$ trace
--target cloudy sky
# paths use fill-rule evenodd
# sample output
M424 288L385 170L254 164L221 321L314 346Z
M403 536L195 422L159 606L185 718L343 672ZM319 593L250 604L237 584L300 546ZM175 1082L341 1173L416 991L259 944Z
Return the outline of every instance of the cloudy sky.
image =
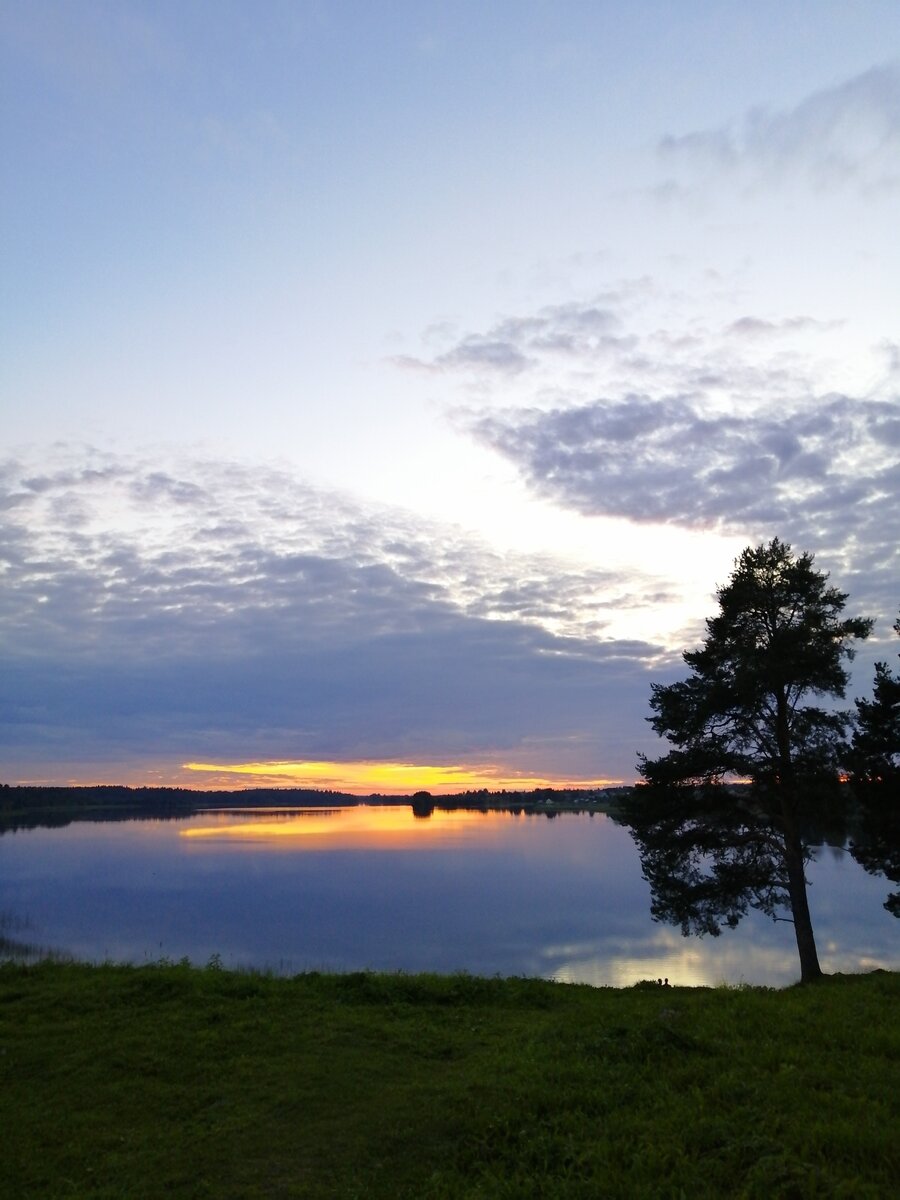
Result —
M633 780L637 753L659 749L646 723L650 682L675 679L742 547L777 535L815 558L878 626L857 660L853 694L867 693L873 659L888 656L900 597L900 10L897 0L712 2L337 0L0 0L2 207L0 498L0 776L8 782L297 783L380 791Z

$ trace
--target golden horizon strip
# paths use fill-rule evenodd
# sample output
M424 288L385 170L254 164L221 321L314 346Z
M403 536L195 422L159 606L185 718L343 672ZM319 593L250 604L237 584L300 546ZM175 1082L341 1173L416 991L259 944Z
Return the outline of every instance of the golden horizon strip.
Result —
M228 840L283 843L338 843L334 848L355 849L404 849L432 842L443 842L468 826L476 825L484 841L485 827L481 814L463 810L435 812L426 820L416 817L408 806L368 806L362 805L321 812L313 809L304 810L303 814L278 819L250 817L236 821L210 819L211 823L180 830L179 837L193 841Z
M518 774L499 767L421 764L372 760L341 762L327 760L233 763L229 764L192 762L182 763L183 769L203 773L248 776L265 783L290 781L293 785L363 794L369 794L394 790L402 793L420 791L531 790L544 787L561 788L569 787L582 788L611 786L620 781L607 779L575 780Z

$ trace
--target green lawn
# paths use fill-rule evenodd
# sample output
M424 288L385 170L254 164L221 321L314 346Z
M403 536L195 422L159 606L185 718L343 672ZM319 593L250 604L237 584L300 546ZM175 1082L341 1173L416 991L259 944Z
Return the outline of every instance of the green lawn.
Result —
M100 967L49 963L0 966L0 1195L7 1197L542 1197L889 1197L900 1178L900 975L881 972L788 989L601 989L531 980L489 980L465 976L305 975L287 979L176 966Z

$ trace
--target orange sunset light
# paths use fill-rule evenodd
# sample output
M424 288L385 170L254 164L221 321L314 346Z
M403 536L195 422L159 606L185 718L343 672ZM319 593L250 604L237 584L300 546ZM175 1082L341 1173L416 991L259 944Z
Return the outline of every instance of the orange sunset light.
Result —
M362 795L377 793L409 793L421 791L443 794L475 790L529 790L540 787L603 787L619 781L604 779L574 779L533 776L494 766L437 765L364 760L345 762L321 761L287 761L222 764L191 762L183 764L184 769L216 776L243 776L242 783L253 786L294 786L326 789Z
M179 836L186 840L200 843L212 841L234 840L240 844L267 844L275 849L366 849L397 850L421 848L429 844L445 845L476 830L481 844L497 841L500 832L497 826L486 825L481 814L469 811L449 812L435 811L427 820L417 819L408 806L372 807L363 806L333 810L308 809L293 811L288 817L276 814L230 821L210 819L210 823L180 830Z

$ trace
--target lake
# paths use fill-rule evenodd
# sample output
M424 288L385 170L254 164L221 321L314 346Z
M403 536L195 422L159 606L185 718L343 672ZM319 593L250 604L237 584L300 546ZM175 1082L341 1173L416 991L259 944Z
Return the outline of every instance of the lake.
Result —
M173 820L77 821L60 828L19 830L0 835L0 956L53 951L89 961L219 960L227 968L253 967L286 974L310 970L466 971L485 975L522 975L617 986L666 976L673 984L790 984L800 977L792 926L751 913L739 927L716 938L683 938L679 929L650 920L649 892L630 833L602 814L519 815L501 812L438 811L417 818L407 806L360 806L336 809L218 810ZM881 907L890 885L867 874L844 851L823 846L810 868L810 900L823 971L829 972L900 968L900 922Z

